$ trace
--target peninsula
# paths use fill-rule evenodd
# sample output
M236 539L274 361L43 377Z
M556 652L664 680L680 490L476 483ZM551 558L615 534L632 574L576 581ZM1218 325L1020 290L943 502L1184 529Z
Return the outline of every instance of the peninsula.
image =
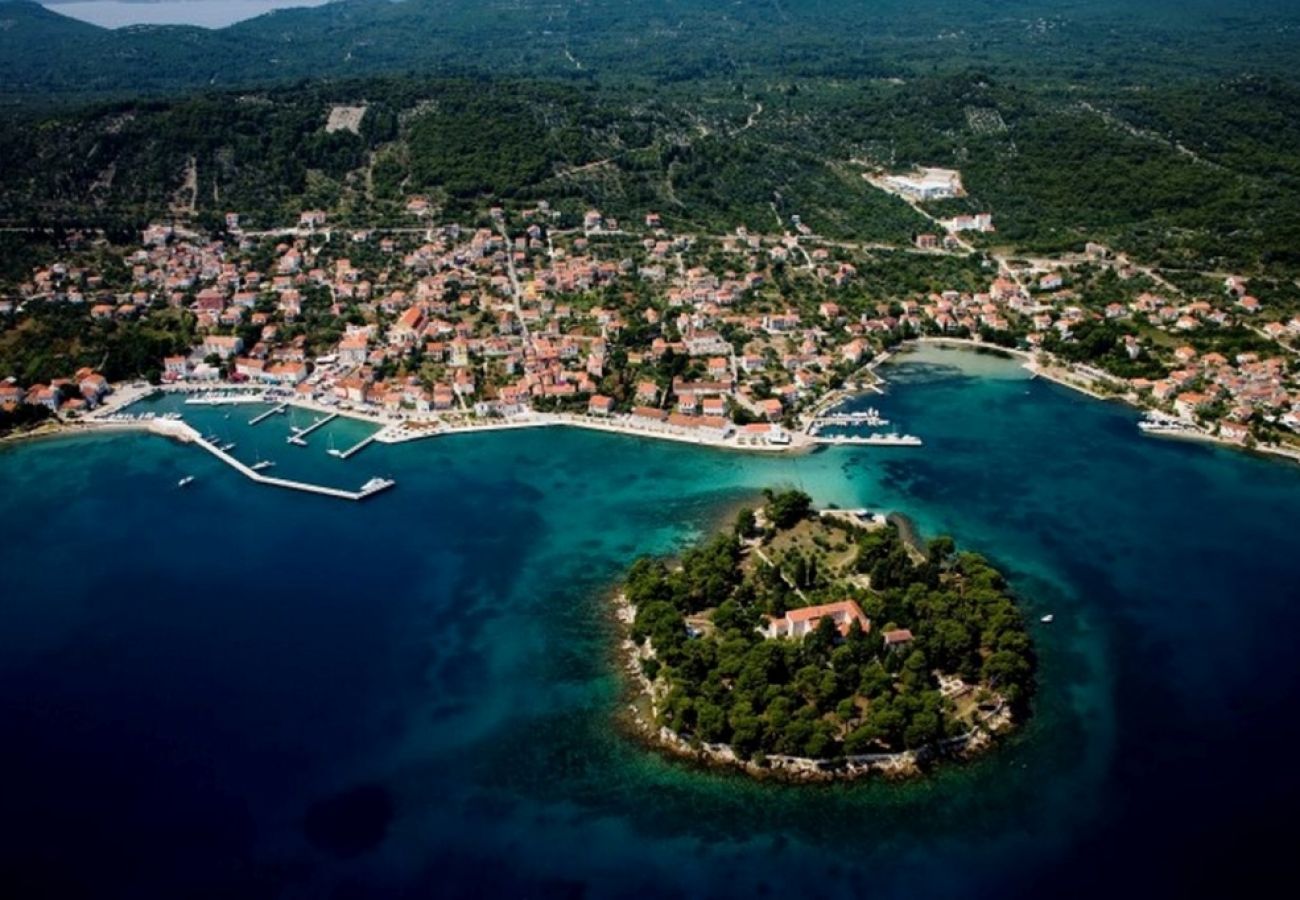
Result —
M1000 573L975 553L958 553L951 539L941 536L922 545L903 534L898 521L865 511L815 510L802 491L766 491L761 510L741 509L732 531L714 536L685 552L676 568L646 557L633 565L619 598L629 670L638 689L631 713L638 730L657 746L675 755L735 768L755 776L812 782L856 778L875 772L891 776L915 775L940 756L961 757L980 752L1027 715L1034 688L1035 656L1023 619Z

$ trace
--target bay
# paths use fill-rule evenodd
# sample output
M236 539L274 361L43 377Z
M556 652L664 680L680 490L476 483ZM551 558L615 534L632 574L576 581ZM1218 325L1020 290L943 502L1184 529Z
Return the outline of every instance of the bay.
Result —
M352 488L376 473L394 476L399 487L363 505L257 487L200 451L141 435L96 436L20 444L0 452L0 770L6 774L0 878L10 896L875 896L1201 895L1228 875L1240 886L1284 869L1299 778L1280 761L1296 732L1298 594L1294 570L1300 475L1294 467L1216 448L1139 437L1133 411L1084 399L994 356L927 348L887 366L888 395L858 398L927 443L923 448L833 448L807 456L768 458L565 429L469 435L367 450L343 463L324 452L362 438L368 426L339 420L290 448L287 416L248 427L253 411L175 406L201 429L237 443L241 459L275 458L278 474ZM989 556L1013 578L1041 655L1041 690L1029 725L987 757L913 782L804 787L761 784L668 761L638 745L615 725L625 689L615 669L607 594L637 554L670 553L709 530L767 485L805 488L820 503L904 511L927 536L942 532Z

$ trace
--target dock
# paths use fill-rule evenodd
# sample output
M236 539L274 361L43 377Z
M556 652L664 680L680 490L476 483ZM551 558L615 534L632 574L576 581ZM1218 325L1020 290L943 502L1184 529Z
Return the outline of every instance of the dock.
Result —
M220 406L253 404L264 402L265 398L264 394L260 392L234 392L230 393L199 393L189 397L183 402L187 405L206 406Z
M287 442L297 446L307 446L305 438L310 434L337 418L339 413L332 413L322 418L317 420L305 428L295 430L294 434L289 437Z
M374 442L375 442L380 432L376 432L365 438L346 450L342 451L337 454L337 459L346 460Z
M270 476L263 475L230 455L201 436L198 431L180 420L160 420L150 422L149 431L175 438L183 442L196 444L256 483L334 498L359 502L387 490L396 484L390 479L372 479L355 492Z
M272 416L279 414L283 414L288 408L288 404L284 403L258 415L249 420L249 425L254 427Z
M866 425L872 426L887 425L888 421L883 419L875 410L853 413L839 413L823 414L813 421L818 424L835 426Z
M810 436L809 440L819 445L848 446L853 445L874 446L918 447L924 444L919 437L908 435L890 435L874 434L867 436L852 436L840 435L828 437Z

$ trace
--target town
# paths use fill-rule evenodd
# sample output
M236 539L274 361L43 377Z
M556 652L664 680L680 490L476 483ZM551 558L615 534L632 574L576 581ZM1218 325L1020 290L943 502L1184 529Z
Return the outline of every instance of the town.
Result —
M545 415L575 418L648 435L775 451L818 442L816 419L849 389L873 386L872 364L903 341L920 338L969 340L1025 354L1033 371L1091 393L1122 398L1153 411L1147 429L1294 453L1300 430L1294 339L1300 338L1300 318L1267 308L1241 277L1227 276L1211 295L1191 296L1156 273L1094 244L1069 257L1027 260L978 251L962 235L995 231L988 214L945 219L906 248L824 241L795 219L781 234L673 234L653 212L637 223L620 222L593 209L572 223L544 202L519 210L492 209L472 227L436 221L436 209L426 197L410 197L403 228L335 228L324 210L303 211L295 227L260 231L241 227L241 214L230 213L217 236L180 224L152 224L136 248L109 248L92 234L69 240L66 258L51 260L0 296L6 330L50 307L76 308L90 325L108 330L167 316L175 346L150 368L150 381L175 388L262 387L299 403L381 422L409 438L445 428ZM17 372L0 372L0 407L10 427L50 416L64 422L92 421L114 387L94 366L79 366L47 380L23 383ZM960 190L960 173L926 169L921 176L891 176L889 189L920 197ZM871 436L876 443L919 443L892 432Z

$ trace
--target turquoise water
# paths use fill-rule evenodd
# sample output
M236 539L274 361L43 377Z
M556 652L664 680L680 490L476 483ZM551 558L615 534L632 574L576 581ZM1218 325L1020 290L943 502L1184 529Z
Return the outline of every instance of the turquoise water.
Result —
M1300 777L1275 762L1296 733L1298 593L1294 573L1300 471L1215 448L1140 438L1132 411L1088 401L993 357L930 348L888 367L889 394L860 399L926 442L924 449L834 448L808 456L767 458L564 429L467 435L393 447L372 446L345 463L325 453L363 437L369 426L339 421L314 435L308 448L287 447L284 416L250 429L251 410L183 408L200 429L239 443L238 456L276 458L276 474L353 488L376 473L397 477L396 490L361 505L255 486L205 453L148 436L99 436L20 445L0 453L0 561L6 576L0 615L0 769L7 774L0 880L8 895L90 896L890 896L1197 895L1230 873L1239 887L1282 866ZM612 663L607 593L636 554L673 552L766 485L801 485L820 502L906 511L926 533L947 532L1008 570L1031 616L1043 663L1036 716L1018 736L984 759L913 783L801 788L760 784L667 761L644 750L614 726L623 690Z

